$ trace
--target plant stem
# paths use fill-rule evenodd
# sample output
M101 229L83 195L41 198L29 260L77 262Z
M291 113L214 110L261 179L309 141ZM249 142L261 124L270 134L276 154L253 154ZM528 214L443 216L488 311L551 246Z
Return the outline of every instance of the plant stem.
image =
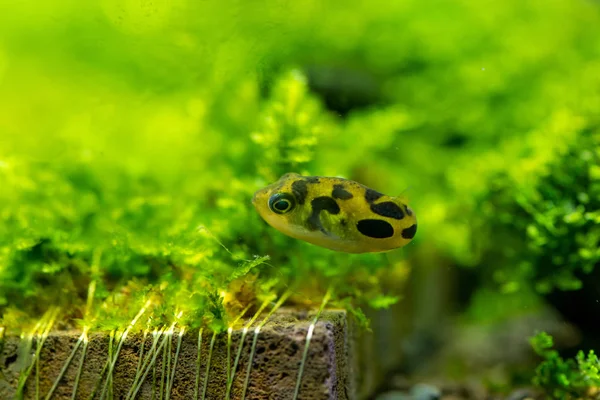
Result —
M167 340L167 345L163 351L162 368L161 376L160 395L159 399L162 400L163 398L165 379L165 372L167 353L167 349L172 341L172 332L167 332L166 335L165 339Z
M159 330L155 329L153 333L153 340L152 345L145 359L142 364L141 368L134 378L134 380L126 397L128 400L132 395L134 388L136 387L142 376L143 372L142 372L150 362L153 357L155 353L156 347L160 338L165 329L164 327ZM154 386L151 394L154 396Z
M169 400L174 381L176 368L180 350L183 336L186 329L182 327L179 333L178 340L175 357L171 374L170 383L170 384L167 389L166 400Z
M62 368L54 382L53 385L47 394L44 400L49 400L58 386L60 382L66 371L70 365L75 355L81 344L84 340L86 334L84 329L84 331L77 341L74 347Z
M28 368L20 373L16 393L16 397L19 399L23 399L25 385L34 367L36 367L36 372L39 372L39 363L36 362L40 357L41 350L51 328L59 312L59 308L52 308L46 312L42 318L38 321L31 332L27 336L24 348L21 347L23 358L27 357L28 359L31 353L31 349L33 342L33 337L38 335L38 339L36 343L36 350L33 356L34 358ZM36 396L39 397L39 377L36 381ZM38 330L42 329L42 334L40 339Z
M254 335L246 373L241 399L244 400L246 395L247 390L249 383L250 375L253 359L255 353L257 340L258 340L258 335L262 327L264 326L275 311L280 308L287 299L293 292L290 290L286 290L268 314L254 330Z
M125 330L124 330L119 339L116 351L114 355L109 356L109 370L108 377L103 388L100 400L102 400L108 384L110 383L110 396L112 399L112 385L113 371L117 361L120 352L124 342L127 336L131 329L135 326L137 322L146 311L151 303L149 299L141 308Z
M77 374L75 379L71 400L75 400L78 388L79 382L83 367L88 345L89 340L87 334L87 328L84 328L84 338L82 354Z
M201 361L201 352L202 340L203 328L199 328L199 334L198 332L197 357L196 378L194 392L194 400L198 400L199 388L200 367Z
M323 299L320 307L318 311L310 325L307 333L306 342L302 357L297 379L293 400L297 400L299 394L301 383L302 378L310 344L316 324L325 306L329 300L331 295L331 288L329 288L325 295Z
M142 364L144 352L145 345L145 341L147 340L148 329L144 330L140 348L140 353L138 357L138 361L136 369L136 373L135 377L139 377L140 371Z
M208 384L208 380L209 376L210 366L214 345L216 338L217 332L213 330L213 334L212 336L208 355L206 368L205 373L203 389L202 398L204 400L205 398Z
M244 328L243 328L238 349L232 370L231 376L227 383L227 387L226 398L228 400L230 399L231 391L236 370L238 365L246 335L248 331L254 322L266 307L273 298L275 296L270 296L263 302L261 306L256 313L250 320Z
M126 396L126 400L132 399L136 396L142 385L146 376L151 368L156 364L156 359L165 345L168 339L168 335L166 335L159 346L153 354L150 362L138 383L131 386L130 392L132 389L131 395ZM168 331L173 331L175 325L175 321L171 326Z

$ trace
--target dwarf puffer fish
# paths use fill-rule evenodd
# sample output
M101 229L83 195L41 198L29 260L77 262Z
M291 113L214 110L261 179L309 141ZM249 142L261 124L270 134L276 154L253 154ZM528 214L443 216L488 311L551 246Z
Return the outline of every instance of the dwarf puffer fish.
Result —
M352 253L383 252L399 248L409 243L416 234L417 224L415 213L404 201L397 197L387 196L356 182L335 177L302 176L295 173L284 174L277 182L255 192L252 200L253 204L263 219L274 228L291 237L333 250Z

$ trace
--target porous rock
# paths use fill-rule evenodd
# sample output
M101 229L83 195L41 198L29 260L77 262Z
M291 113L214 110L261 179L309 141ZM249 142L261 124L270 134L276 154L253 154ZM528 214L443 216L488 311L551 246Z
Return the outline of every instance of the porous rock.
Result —
M314 314L302 315L292 309L283 309L274 314L258 335L246 392L245 399L292 399L293 397L308 331ZM352 356L353 332L345 311L328 310L323 312L314 329L303 371L298 399L355 399L357 359ZM197 389L201 400L212 333L204 331L198 363L198 330L190 330L183 334L169 399L195 399ZM39 360L39 375L36 376L37 365L26 380L24 399L36 398L36 380L39 381L39 398L45 398L75 346L81 332L71 331L54 331L46 338ZM97 391L93 399L99 399L106 380L99 378L109 355L109 333L91 333L80 377L76 399L88 399L97 386ZM233 365L242 336L242 329L232 330L228 364L228 332L217 335L211 357L205 399L225 399L228 365ZM8 336L0 356L0 399L13 399L15 395L20 372L31 365L32 357L21 351L23 342L18 336ZM138 366L143 334L139 332L128 335L122 347L112 375L112 385L106 385L107 389L112 389L113 398L125 399L134 380ZM154 367L149 370L136 398L143 399L160 398L164 365L165 375L172 373L177 349L178 333L176 329L170 345L171 361L159 352ZM241 399L255 330L250 329L244 339L238 366L234 372L230 399ZM54 393L52 400L72 399L73 388L84 346L80 346ZM146 335L143 360L152 346L152 335ZM199 385L196 390L196 377L199 372ZM32 353L36 345L34 340Z

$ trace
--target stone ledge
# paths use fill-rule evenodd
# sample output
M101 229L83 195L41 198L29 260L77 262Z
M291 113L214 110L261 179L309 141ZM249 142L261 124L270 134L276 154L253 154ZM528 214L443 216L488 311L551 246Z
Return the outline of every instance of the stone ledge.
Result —
M283 308L276 313L258 334L245 399L293 399L308 330L314 315ZM352 355L354 338L345 310L325 310L315 327L306 358L298 399L356 399L356 361ZM177 352L179 333L177 328L172 336L170 348L164 345L165 352L157 352L156 362L142 382L137 398L142 399L160 398L163 369L173 376L169 399L195 399L196 375L199 371L198 399L201 399L212 333L203 332L200 363L198 365L198 330L183 333L178 356ZM57 331L51 333L45 341L40 357L39 372L40 398L45 398L73 350L82 332ZM112 375L112 387L114 398L125 399L136 376L142 341L145 349L141 360L146 359L152 347L152 335L148 335L144 342L142 333L130 334L123 344ZM109 334L91 333L77 390L77 399L88 399L100 380L101 371L107 362L109 351ZM31 364L19 352L19 337L7 337L0 358L0 399L14 399L20 370ZM209 369L205 399L224 399L227 386L228 356L228 335L226 332L216 336ZM231 399L241 399L245 384L247 368L255 333L252 327L245 336L238 364L231 387ZM71 399L83 349L82 344L78 349L51 399ZM233 367L243 330L231 331L230 362ZM25 387L25 399L35 398L36 367L33 369ZM105 373L94 399L99 399L107 374ZM175 358L178 362L173 373ZM166 357L170 352L171 360Z

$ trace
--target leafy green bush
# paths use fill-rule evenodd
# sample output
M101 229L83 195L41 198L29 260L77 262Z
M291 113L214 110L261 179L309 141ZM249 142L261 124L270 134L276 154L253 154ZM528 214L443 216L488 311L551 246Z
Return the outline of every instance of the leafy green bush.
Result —
M564 360L553 347L553 340L551 336L542 332L529 339L535 352L544 359L537 368L533 383L544 390L547 395L553 398L565 400L569 399L596 398L600 388L600 361L592 349L586 356L583 351L579 351L575 359Z
M596 128L576 130L573 142L561 144L553 154L548 149L550 145L543 144L545 163L536 163L538 170L533 174L527 171L525 165L530 162L530 155L517 165L522 170L517 178L502 170L490 180L491 191L480 201L476 222L483 233L478 245L482 250L484 264L495 270L491 277L507 291L514 291L527 285L532 286L540 293L547 293L554 289L575 290L580 288L582 277L590 273L600 260L600 172L600 135Z

